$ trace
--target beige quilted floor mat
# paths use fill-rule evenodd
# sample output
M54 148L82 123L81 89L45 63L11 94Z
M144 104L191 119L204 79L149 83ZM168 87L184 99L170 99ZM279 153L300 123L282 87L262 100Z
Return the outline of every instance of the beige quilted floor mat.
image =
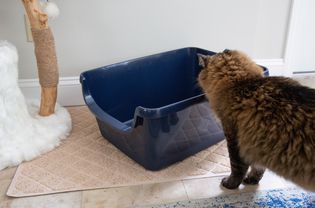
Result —
M229 160L225 140L199 153L169 167L160 171L149 171L145 169L126 156L101 136L95 119L86 106L68 108L72 116L73 130L70 136L56 149L32 161L23 163L19 166L6 195L17 197L38 195L72 191L112 187L177 180L199 177L205 177L225 173L229 171Z

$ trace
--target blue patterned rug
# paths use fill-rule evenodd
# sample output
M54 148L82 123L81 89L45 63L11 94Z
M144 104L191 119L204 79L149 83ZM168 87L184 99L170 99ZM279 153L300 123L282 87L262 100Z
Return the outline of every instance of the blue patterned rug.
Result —
M232 194L228 195L223 195L212 198L194 200L165 204L150 206L145 206L145 208L209 208L228 208L263 207L292 208L315 208L315 193L311 193L304 191L300 189L292 188L286 189L277 189L273 190L252 192Z

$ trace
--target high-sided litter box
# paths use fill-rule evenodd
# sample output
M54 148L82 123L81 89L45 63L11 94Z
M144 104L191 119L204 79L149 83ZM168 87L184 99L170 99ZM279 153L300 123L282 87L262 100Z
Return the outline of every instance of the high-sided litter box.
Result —
M220 125L215 119L203 93L197 83L197 77L200 70L198 63L197 53L212 55L216 53L197 48L184 48L106 66L87 71L81 74L80 78L85 102L96 118L102 135L124 153L147 169L152 170L158 170L173 163L184 159L224 139L224 135Z

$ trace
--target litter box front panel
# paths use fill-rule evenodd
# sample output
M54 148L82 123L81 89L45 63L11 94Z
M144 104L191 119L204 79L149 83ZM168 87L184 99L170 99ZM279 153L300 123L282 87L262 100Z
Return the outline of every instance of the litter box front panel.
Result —
M98 120L102 135L123 152L146 168L152 170L158 170L175 162L179 161L204 149L224 139L224 135L220 123L215 118L213 113L209 107L208 101L206 101L193 105L185 109L168 115L162 118L156 119L144 119L142 125L138 125L132 132L123 134L110 126Z
M220 123L215 119L214 115L209 106L209 102L204 101L177 112L157 121L152 125L150 125L152 121L148 121L150 134L152 138L150 144L151 154L155 161L150 165L150 169L159 169L177 161L183 160L188 156L192 155L224 139L224 135Z
M98 119L97 120L102 136L119 149L131 158L145 167L147 166L147 163L144 163L143 158L148 158L148 147L149 137L145 135L145 131L144 126L139 126L135 128L130 132L122 132L107 123L103 122Z

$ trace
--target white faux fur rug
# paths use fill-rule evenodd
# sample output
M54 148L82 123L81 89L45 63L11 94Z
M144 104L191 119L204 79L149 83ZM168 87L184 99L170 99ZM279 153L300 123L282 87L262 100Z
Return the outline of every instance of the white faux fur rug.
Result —
M66 138L69 134L71 130L71 117L65 108L61 107L57 104L54 115L46 117L42 117L37 114L39 107L39 101L31 101L27 103L18 85L18 68L17 70L18 57L16 49L13 45L5 41L0 41L0 73L1 77L0 88L0 170L10 166L14 166L19 164L23 161L31 160L40 155L51 150L60 144L60 140Z

